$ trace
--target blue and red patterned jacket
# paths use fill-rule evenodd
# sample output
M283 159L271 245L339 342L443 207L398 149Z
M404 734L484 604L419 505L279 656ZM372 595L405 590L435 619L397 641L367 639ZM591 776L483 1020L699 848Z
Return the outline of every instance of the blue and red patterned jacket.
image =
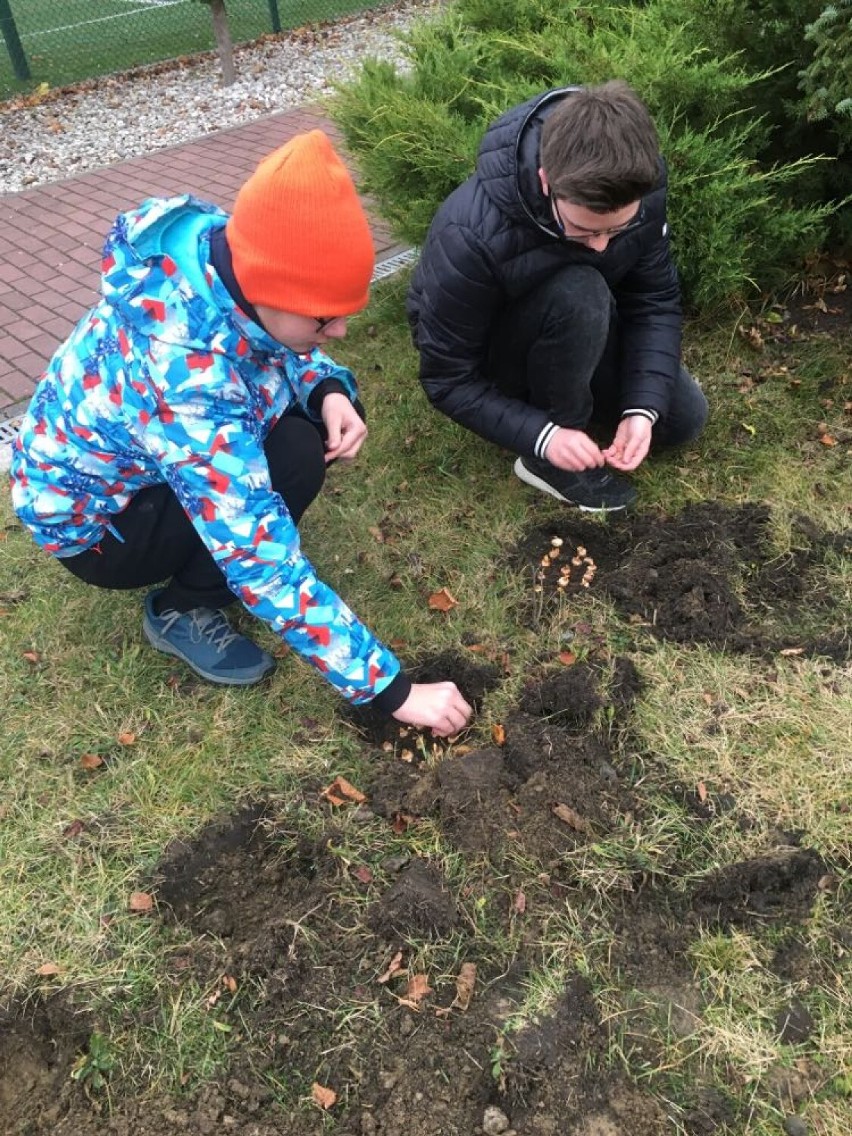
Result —
M14 509L42 547L57 557L70 557L99 543L113 518L140 489L165 482L172 488L237 596L353 703L367 702L383 691L400 671L400 663L319 577L301 550L298 531L281 497L272 489L262 443L280 416L296 406L317 421L308 399L321 381L333 377L355 398L354 376L317 350L300 356L273 339L238 307L210 262L210 234L228 219L218 207L185 196L150 200L118 218L105 244L101 301L86 315L52 359L35 392L14 445L11 474Z

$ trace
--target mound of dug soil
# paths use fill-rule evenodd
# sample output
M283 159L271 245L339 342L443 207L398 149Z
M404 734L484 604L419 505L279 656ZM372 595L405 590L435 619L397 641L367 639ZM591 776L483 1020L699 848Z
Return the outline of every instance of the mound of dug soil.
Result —
M611 599L631 624L657 637L685 643L706 643L729 650L768 653L788 649L844 661L852 657L852 637L821 572L830 554L848 555L852 550L852 533L824 534L807 517L800 517L793 529L794 547L780 556L770 542L770 511L766 506L751 504L732 508L714 501L690 506L676 516L628 515L605 525L566 514L546 527L537 526L522 541L515 560L524 566L532 583L530 609L585 590L599 590Z

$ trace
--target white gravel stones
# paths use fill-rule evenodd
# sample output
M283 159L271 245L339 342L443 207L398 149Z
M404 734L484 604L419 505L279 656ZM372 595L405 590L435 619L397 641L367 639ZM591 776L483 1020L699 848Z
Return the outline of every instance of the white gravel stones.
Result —
M224 89L219 82L219 65L215 55L170 68L157 65L135 75L112 75L52 94L34 106L18 105L21 100L0 104L0 192L12 192L68 177L154 150L182 143L210 132L314 101L331 90L331 84L352 74L365 56L376 56L402 65L404 59L394 33L439 7L441 0L405 0L337 23L312 27L235 49L236 83Z

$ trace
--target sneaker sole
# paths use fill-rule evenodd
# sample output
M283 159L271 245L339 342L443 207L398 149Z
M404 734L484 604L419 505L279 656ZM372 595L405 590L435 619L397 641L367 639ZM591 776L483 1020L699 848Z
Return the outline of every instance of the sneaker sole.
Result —
M538 477L525 466L519 457L514 464L514 473L521 481L550 495L562 502L570 505L581 511L596 513L606 513L626 510L632 502L619 505L610 505L594 506L586 505L573 501L560 493L544 480Z
M166 640L160 637L150 625L146 616L143 620L143 631L150 644L158 651L179 659L184 663L197 675L204 680L216 685L229 686L247 686L256 685L275 670L274 660L259 676L243 679L225 678L201 670L193 662Z

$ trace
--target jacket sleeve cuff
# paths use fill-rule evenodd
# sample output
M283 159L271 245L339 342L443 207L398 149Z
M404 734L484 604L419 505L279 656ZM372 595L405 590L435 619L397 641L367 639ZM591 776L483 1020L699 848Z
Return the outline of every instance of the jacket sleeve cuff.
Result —
M639 416L647 418L652 424L656 424L659 418L659 414L656 410L648 408L628 408L621 412L621 418L635 417Z
M324 399L328 394L335 393L343 394L348 400L349 396L346 388L342 382L335 378L330 377L322 380L311 393L308 402L308 408L314 415L319 416L322 403Z
M382 712L390 716L403 705L409 696L412 686L411 680L400 670L389 685L374 698L370 704Z

